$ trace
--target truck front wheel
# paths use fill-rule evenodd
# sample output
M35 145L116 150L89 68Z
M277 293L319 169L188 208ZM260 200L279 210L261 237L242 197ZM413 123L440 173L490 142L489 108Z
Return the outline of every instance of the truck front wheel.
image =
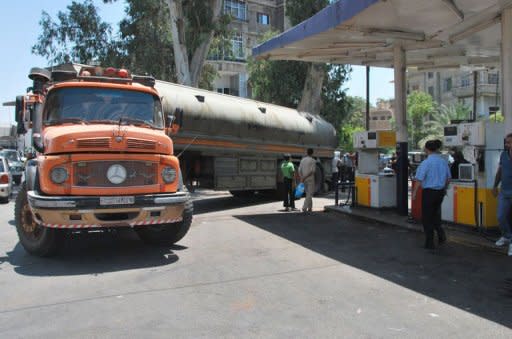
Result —
M182 239L186 234L191 226L193 211L193 205L191 200L188 200L185 204L182 221L177 223L154 225L150 225L136 228L136 231L141 240L149 244L164 245L170 245L175 243Z
M62 242L62 234L61 230L43 227L34 220L27 198L27 191L25 185L23 185L18 194L15 203L15 219L16 227L20 243L28 253L38 256L49 256L56 253Z

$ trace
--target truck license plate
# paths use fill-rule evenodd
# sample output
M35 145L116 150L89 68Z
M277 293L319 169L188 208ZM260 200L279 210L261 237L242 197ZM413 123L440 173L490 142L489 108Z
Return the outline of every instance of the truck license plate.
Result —
M134 196L120 196L116 197L100 197L100 205L125 205L134 204Z

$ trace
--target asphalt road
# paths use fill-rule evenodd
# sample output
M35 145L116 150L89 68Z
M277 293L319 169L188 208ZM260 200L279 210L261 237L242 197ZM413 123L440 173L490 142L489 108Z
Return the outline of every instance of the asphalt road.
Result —
M170 247L152 247L144 245L130 230L113 234L93 234L72 236L59 256L47 259L28 256L18 243L13 221L13 202L0 207L0 338L97 338L112 337L135 338L147 337L178 338L188 337L267 338L508 338L512 337L512 260L504 256L451 243L434 252L422 250L422 235L411 231L358 221L338 214L322 212L323 204L332 204L332 199L314 198L316 210L312 215L279 212L280 203L259 198L244 200L213 192L196 193L194 223L188 235L177 245Z

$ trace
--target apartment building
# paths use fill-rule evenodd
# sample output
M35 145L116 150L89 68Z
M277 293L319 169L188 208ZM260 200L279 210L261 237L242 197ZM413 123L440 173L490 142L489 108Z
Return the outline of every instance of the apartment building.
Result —
M392 130L392 124L391 122L394 115L393 108L394 100L381 100L377 102L377 107L370 110L369 115L370 120L369 125L370 130Z
M430 72L414 72L408 71L407 75L408 81L408 92L417 91L423 91L429 93L438 104L443 104L449 106L461 103L473 110L474 84L474 72L468 71L452 70L454 71ZM499 71L495 70L481 70L476 72L477 79L476 94L476 116L488 116L491 109L500 105Z
M232 50L228 53L223 53L220 55L210 55L208 63L214 66L218 72L219 76L214 82L214 87L217 92L244 97L250 97L251 93L247 83L248 75L246 64L247 58L250 55L252 47L258 44L260 39L266 31L272 30L281 32L290 25L285 20L285 0L224 0L224 12L232 15L230 27L233 33L231 39Z

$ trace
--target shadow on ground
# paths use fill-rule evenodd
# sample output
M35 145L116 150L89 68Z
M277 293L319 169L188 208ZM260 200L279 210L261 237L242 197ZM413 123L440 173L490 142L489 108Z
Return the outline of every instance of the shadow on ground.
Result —
M398 228L364 222L345 216L319 212L308 215L299 213L279 214L241 215L236 217L245 222L345 264L352 266L427 296L508 327L512 327L512 263L510 258L478 249L450 243L434 251L424 250L421 246L424 240L422 234Z
M226 196L210 198L194 200L194 215L198 215L212 212L229 210L243 207L247 207L261 204L276 201L278 200L276 198L263 195L256 195L249 197L239 198L229 195Z
M84 234L74 234L67 237L63 248L54 257L46 258L41 258L29 255L19 243L4 257L0 257L0 262L9 262L18 274L33 276L63 276L95 274L168 265L177 262L179 258L176 252L188 248L177 245L163 247L146 245L138 238L133 230L127 229L111 233L103 232Z

